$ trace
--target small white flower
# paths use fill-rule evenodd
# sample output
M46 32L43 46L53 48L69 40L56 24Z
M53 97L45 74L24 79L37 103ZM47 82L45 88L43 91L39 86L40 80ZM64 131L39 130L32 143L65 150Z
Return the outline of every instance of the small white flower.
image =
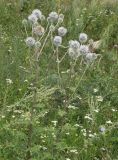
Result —
M33 23L37 22L38 19L36 15L34 14L32 14L28 16L28 19L30 23Z
M71 109L75 109L73 110L77 109L75 106L69 105L68 108Z
M42 12L38 9L36 9L32 11L32 15L33 14L38 18L40 19L42 15Z
M96 88L93 89L94 93L97 93L99 90Z
M99 128L100 132L104 133L106 130L104 126L102 126Z
M92 121L93 119L87 115L84 117L84 118Z
M35 44L35 39L32 37L28 37L25 41L27 46L29 47L33 47Z
M85 43L86 42L88 38L87 34L83 33L80 33L79 37L79 41L82 43Z
M54 126L56 126L58 121L50 121L52 122Z
M13 84L13 81L10 79L6 79L7 84Z
M67 29L65 27L61 27L59 28L58 29L58 35L62 37L65 36L66 32L67 34Z
M103 101L103 97L101 96L96 96L98 102L102 102Z
M70 150L71 154L72 153L78 154L78 151L75 149Z
M82 55L86 55L89 51L89 47L86 45L81 45L80 48L80 52Z
M112 124L111 120L105 122L108 124Z
M49 19L52 23L53 22L57 21L59 16L58 15L56 12L51 12L49 15Z
M78 49L80 47L80 43L76 40L70 40L69 43L69 47L74 49Z
M86 57L87 62L93 62L96 58L97 60L97 54L95 53L87 53L85 59Z
M69 56L73 59L77 59L80 55L79 49L76 49L76 50L72 48L69 48L68 52Z
M59 46L62 44L62 37L60 36L55 36L53 41L54 45L58 47Z
M93 134L89 134L89 138L93 138L95 136Z

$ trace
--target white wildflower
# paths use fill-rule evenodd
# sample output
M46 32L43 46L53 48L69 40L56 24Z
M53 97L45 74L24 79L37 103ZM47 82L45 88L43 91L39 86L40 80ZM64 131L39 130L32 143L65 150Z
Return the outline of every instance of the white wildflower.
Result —
M62 37L65 36L66 32L67 34L67 29L65 27L61 27L59 28L58 29L58 35Z
M96 96L98 102L102 102L103 101L103 97L101 96Z
M106 130L104 126L102 126L99 128L100 132L105 133Z
M75 106L69 105L68 108L71 109L75 109L73 110L77 109Z
M53 42L55 46L59 47L62 43L62 37L60 36L55 36Z
M79 37L79 41L82 43L85 43L86 42L88 38L87 34L83 33L80 33Z
M28 37L25 41L27 46L29 47L33 47L35 44L35 39L32 37Z
M75 149L70 150L71 154L72 153L78 154L78 151Z
M32 14L28 16L28 19L30 23L35 24L33 23L37 22L38 19L36 15L34 14Z
M95 53L87 53L85 58L87 62L91 63L92 62L96 59L97 59L97 54Z
M94 93L97 93L99 90L96 88L93 89Z
M80 51L81 55L86 55L89 51L89 47L86 45L81 45L80 47Z
M108 124L112 124L111 120L105 122Z
M6 83L9 85L14 83L13 82L11 79L6 79Z
M38 18L40 19L42 15L42 12L38 9L36 9L32 11L32 15L33 14Z
M73 59L77 59L80 55L80 53L79 49L76 49L76 50L72 48L69 48L68 52L69 56Z
M69 47L74 49L78 49L80 47L80 43L76 40L70 40L69 43Z
M49 15L49 19L52 23L53 22L57 21L59 16L58 15L56 12L51 12Z

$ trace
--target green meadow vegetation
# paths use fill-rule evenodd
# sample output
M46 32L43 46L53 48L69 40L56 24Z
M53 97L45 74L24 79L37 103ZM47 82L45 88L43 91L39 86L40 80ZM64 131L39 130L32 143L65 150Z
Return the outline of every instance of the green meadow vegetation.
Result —
M0 0L0 160L118 160L118 0L29 0Z

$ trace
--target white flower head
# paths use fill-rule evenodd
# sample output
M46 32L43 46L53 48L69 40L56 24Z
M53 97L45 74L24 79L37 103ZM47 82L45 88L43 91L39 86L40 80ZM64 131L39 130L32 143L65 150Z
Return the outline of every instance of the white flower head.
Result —
M33 24L38 21L38 19L36 15L34 14L32 14L28 16L28 19L31 24Z
M80 33L79 37L79 41L82 43L85 43L86 42L88 38L87 34L83 33Z
M36 9L32 11L32 15L33 14L38 18L40 19L42 15L42 12L38 9Z
M58 30L58 35L62 37L66 35L67 31L68 30L64 27L59 27Z
M58 15L56 12L51 12L49 15L49 19L52 23L53 22L57 21L59 16Z
M27 46L29 47L33 47L35 44L35 39L32 37L28 37L25 41Z
M62 37L60 36L55 36L53 41L54 45L58 47L59 46L62 44Z
M11 79L6 79L6 83L9 85L14 83L13 82Z
M93 62L96 58L97 60L97 54L95 53L87 53L85 58L87 61L88 62Z
M79 49L76 49L76 50L70 47L68 51L69 56L73 59L77 59L80 55Z
M82 55L86 55L89 51L89 47L86 45L81 45L80 48L80 52Z
M40 25L37 26L33 28L33 33L38 36L42 36L43 35L45 31L43 27Z
M80 45L80 43L76 40L70 40L69 43L69 47L73 49L79 49Z
M104 133L106 130L107 129L103 126L102 126L99 128L100 132Z

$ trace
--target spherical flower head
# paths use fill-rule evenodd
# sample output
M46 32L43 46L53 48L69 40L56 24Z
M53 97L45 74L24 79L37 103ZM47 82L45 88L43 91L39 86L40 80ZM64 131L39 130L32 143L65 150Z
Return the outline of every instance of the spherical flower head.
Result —
M25 41L27 46L29 47L33 47L35 44L35 39L32 37L28 37Z
M102 126L99 128L100 132L105 133L106 130L104 126Z
M42 15L42 12L38 9L36 9L32 11L32 15L33 14L38 18L40 19Z
M79 37L79 41L82 43L85 43L86 42L88 38L87 34L83 33L80 33Z
M95 53L88 53L87 52L86 57L87 62L91 63L92 62L97 58L97 54Z
M59 16L58 15L56 12L51 12L49 15L49 19L52 23L53 22L57 21Z
M40 25L37 26L33 28L33 33L38 36L42 36L43 35L45 31L43 27Z
M70 47L68 51L69 56L73 59L77 59L80 55L79 48L77 49L76 50Z
M69 41L69 47L72 48L76 50L77 49L79 49L80 45L80 43L76 40L73 40Z
M59 29L58 27L58 35L62 37L66 35L67 31L68 30L64 27L60 27Z
M32 14L28 16L28 19L31 24L33 24L38 21L38 19L36 15L34 14Z
M59 47L62 43L62 37L60 36L55 36L53 42L55 46Z
M37 41L35 44L35 48L38 49L41 47L41 42Z
M86 45L81 45L80 47L80 51L81 55L86 55L89 51L89 47Z

